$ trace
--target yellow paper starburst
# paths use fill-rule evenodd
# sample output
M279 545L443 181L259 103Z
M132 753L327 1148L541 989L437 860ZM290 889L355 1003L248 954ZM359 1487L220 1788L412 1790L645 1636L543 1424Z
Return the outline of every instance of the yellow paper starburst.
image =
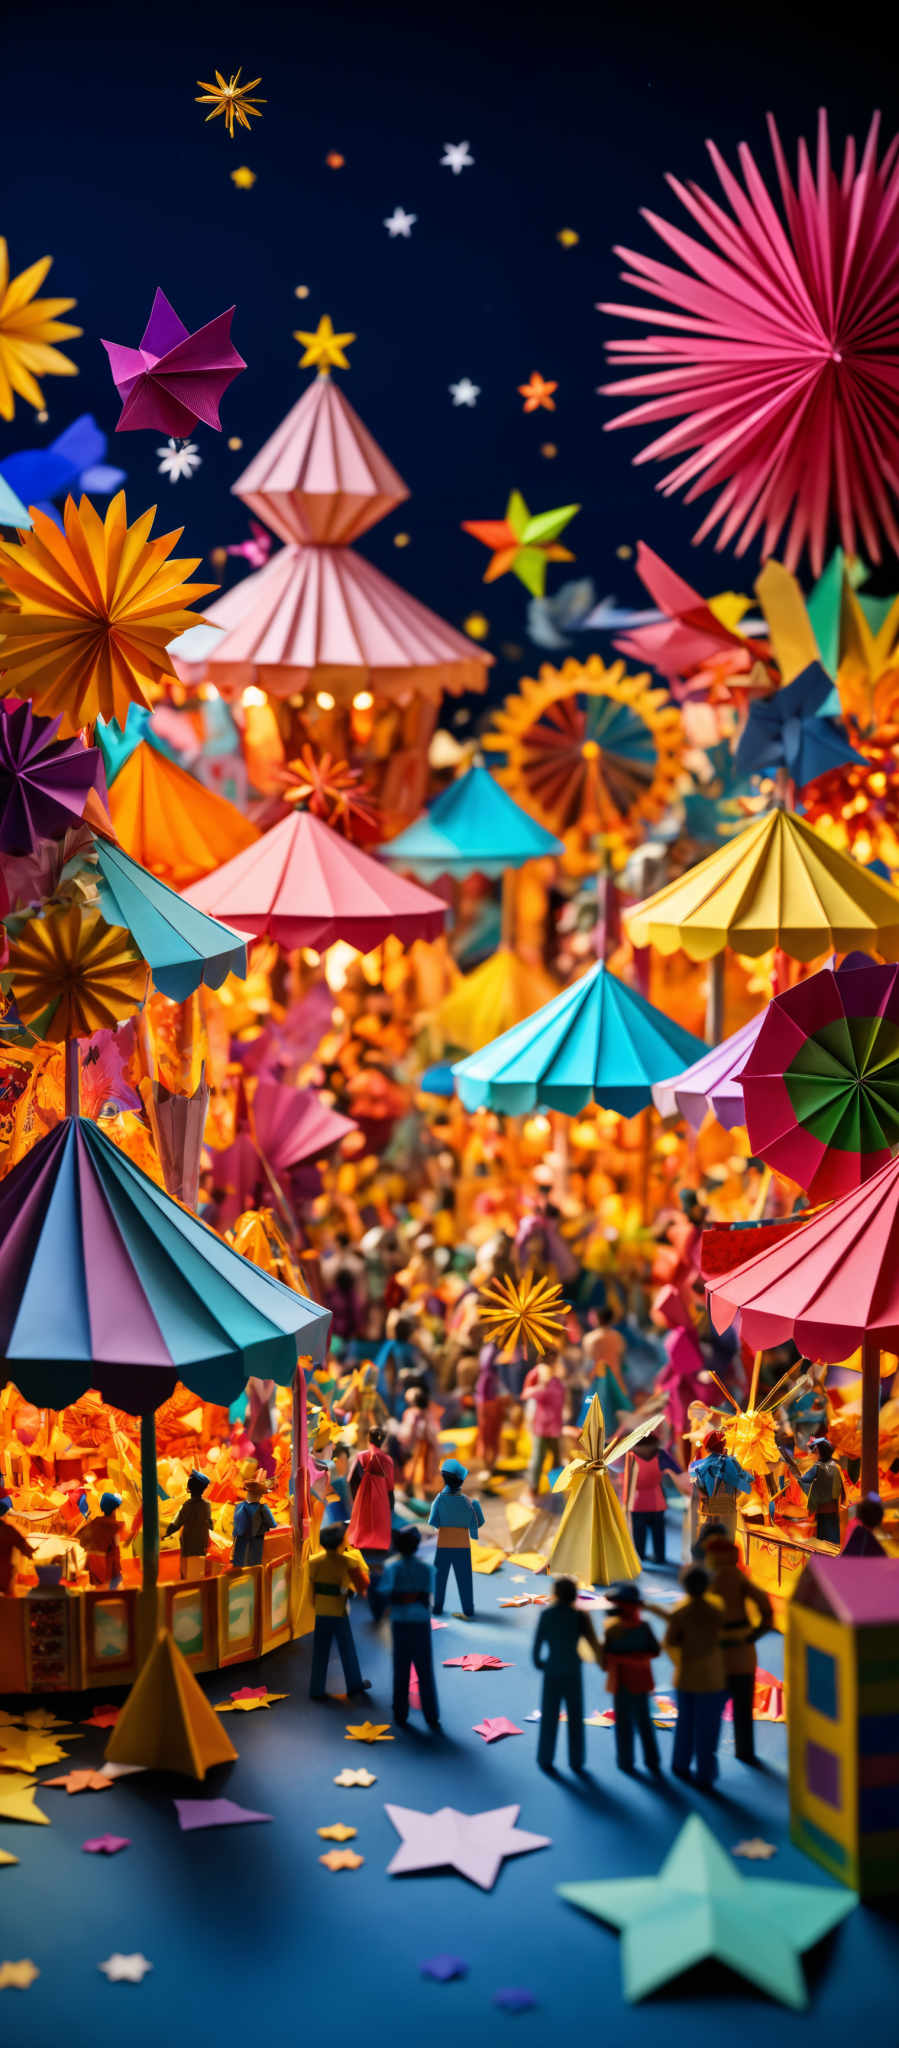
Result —
M44 408L44 397L36 375L78 375L77 365L51 344L81 336L81 328L59 320L58 315L71 309L77 303L71 298L39 299L34 296L52 266L52 257L44 257L10 280L7 242L0 236L0 417L13 420L16 394L39 412Z
M56 1044L110 1027L137 1011L147 990L147 969L129 933L122 927L108 925L98 912L73 904L28 921L10 945L7 973L21 1022L27 1026L41 1020L41 1037Z
M344 349L356 339L356 334L351 332L336 333L329 315L325 314L320 317L317 329L313 331L295 330L293 338L304 344L304 353L300 360L300 367L316 367L323 374L328 374L333 367L348 369L350 365Z
M250 129L252 117L260 117L260 108L267 103L265 99L254 98L255 90L261 83L261 77L240 85L241 67L227 81L219 71L215 70L215 83L197 79L197 83L203 88L195 103L212 105L212 112L205 117L207 123L222 115L229 135L233 140L236 120L244 129Z
M492 1340L500 1345L502 1356L509 1358L522 1346L540 1355L558 1343L564 1332L564 1321L567 1310L560 1285L544 1277L537 1280L529 1270L520 1280L506 1275L479 1290L479 1319Z
M62 716L62 732L68 735L99 716L125 724L132 700L147 706L161 679L175 676L166 650L168 642L199 619L186 607L218 588L215 584L184 581L198 566L198 559L169 559L183 529L148 540L156 509L151 507L129 527L124 492L113 497L103 520L88 498L66 500L62 533L51 518L35 509L33 529L14 544L0 545L0 572L19 609L0 613L0 695L30 696L38 713Z

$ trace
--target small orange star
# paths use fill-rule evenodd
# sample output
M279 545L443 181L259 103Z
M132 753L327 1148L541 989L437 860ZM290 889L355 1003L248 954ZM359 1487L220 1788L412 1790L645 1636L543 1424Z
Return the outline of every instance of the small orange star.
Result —
M350 1849L339 1850L335 1849L320 1856L319 1861L332 1872L343 1870L356 1870L363 1864L364 1858Z
M551 442L541 443L540 452L545 459L554 459L557 455L558 451L557 444Z
M552 394L558 390L558 381L547 381L536 371L531 374L529 382L518 387L519 392L525 400L524 413L531 413L541 408L552 411L556 409Z
M323 1839L344 1843L356 1837L358 1830L354 1827L341 1823L336 1823L331 1825L318 1828L316 1833Z
M345 167L345 158L340 152L334 151L329 151L326 156L325 161L327 167L336 170Z
M101 1792L112 1788L112 1780L103 1773L89 1769L72 1769L66 1774L42 1782L45 1787L64 1787L69 1795L86 1791Z

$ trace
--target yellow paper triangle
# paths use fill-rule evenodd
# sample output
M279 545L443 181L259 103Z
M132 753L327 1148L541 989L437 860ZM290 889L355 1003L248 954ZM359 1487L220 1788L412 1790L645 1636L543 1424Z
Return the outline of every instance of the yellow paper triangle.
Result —
M201 1780L212 1766L234 1760L238 1755L220 1721L168 1631L162 1628L151 1653L133 1685L104 1752L109 1761L172 1771Z

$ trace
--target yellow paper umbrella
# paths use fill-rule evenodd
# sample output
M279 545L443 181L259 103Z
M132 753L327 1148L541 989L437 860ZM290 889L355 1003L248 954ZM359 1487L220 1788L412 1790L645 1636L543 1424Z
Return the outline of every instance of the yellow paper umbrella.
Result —
M218 586L184 581L198 565L197 560L169 559L183 529L148 540L156 508L149 509L129 528L124 493L114 496L103 520L87 498L66 501L62 533L53 520L35 508L32 529L16 544L0 545L0 572L19 609L0 613L0 694L31 698L40 714L61 716L64 735L99 717L117 718L124 729L130 702L146 703L162 677L174 677L166 643L199 620L186 607Z
M665 955L682 948L693 960L708 960L729 946L741 954L756 957L777 945L789 956L807 963L828 951L869 950L890 961L899 961L899 893L820 837L803 819L781 809L761 816L721 848L625 915L629 939L638 947L654 946Z
M125 851L169 886L179 890L209 874L254 842L259 836L258 830L231 802L210 790L146 741L141 741L115 776L109 788L109 811L118 839Z
M474 1053L530 1015L543 1004L559 994L559 985L540 966L521 961L510 948L500 947L494 955L457 984L439 1005L435 1013L435 1022L448 1043Z
M53 1043L85 1036L113 1026L139 1009L147 989L147 968L127 930L107 924L99 912L72 905L29 920L10 944L7 974L19 1017L24 1025L39 1025L39 1036Z
M658 1425L661 1416L655 1413L606 1449L603 1413L599 1398L594 1394L577 1443L576 1454L558 1477L553 1490L569 1494L548 1562L553 1573L566 1573L589 1584L608 1585L617 1580L631 1580L640 1573L640 1560L630 1536L622 1506L616 1494L608 1468Z

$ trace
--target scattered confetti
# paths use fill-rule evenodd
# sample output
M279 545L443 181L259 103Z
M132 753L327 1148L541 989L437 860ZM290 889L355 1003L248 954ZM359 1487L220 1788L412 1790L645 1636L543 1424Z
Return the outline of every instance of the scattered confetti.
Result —
M240 85L241 67L226 81L219 71L215 71L215 84L200 79L196 81L204 90L196 98L195 104L212 104L212 112L204 118L207 123L223 114L228 135L233 141L235 121L246 129L250 128L252 118L259 116L261 106L267 104L266 100L254 100L252 96L261 82L259 78Z
M568 249L578 245L580 238L579 233L571 228L565 227L558 231L556 237L557 242L564 248Z
M305 285L299 285L294 289L294 294L298 299L303 300L310 296L310 288Z
M404 548L410 544L411 536L406 532L401 532L393 535L393 543L396 548Z
M304 344L304 352L300 360L300 367L314 367L324 373L329 373L332 368L349 369L349 361L345 353L345 348L356 339L356 334L348 331L336 333L329 315L323 314L315 331L295 330L293 338Z
M94 1727L100 1729L107 1729L115 1726L120 1714L121 1709L113 1705L97 1706L91 1715L81 1725L85 1727Z
M67 1773L49 1780L42 1780L43 1787L54 1787L65 1788L69 1795L90 1791L101 1792L111 1789L111 1782L107 1774L99 1770L87 1769L72 1769Z
M481 1736L486 1743L492 1743L505 1737L521 1735L524 1731L506 1717L487 1717L479 1724L474 1725L473 1731Z
M365 1862L363 1857L350 1849L334 1849L319 1856L319 1862L333 1872L345 1870L357 1870Z
M457 144L445 143L444 148L444 154L440 160L441 166L450 168L454 175L460 174L463 169L474 165L474 159L470 152L469 142L463 141Z
M358 1830L354 1827L341 1823L336 1823L329 1826L319 1827L316 1831L320 1838L343 1843L356 1837Z
M624 544L617 547L615 551L617 559L627 560L631 559L633 555L633 549L630 545Z
M202 458L196 444L192 442L180 444L171 438L166 445L155 450L160 459L157 466L158 474L167 476L172 485L183 478L190 478L201 464Z
M402 207L396 206L392 215L384 219L383 223L392 239L398 238L411 239L411 231L418 218L416 214L404 211Z
M271 1704L284 1700L289 1695L270 1692L265 1685L257 1688L251 1687L244 1687L232 1692L227 1701L217 1704L215 1709L219 1714L234 1711L249 1712L264 1708L269 1709Z
M481 387L477 386L467 375L448 387L452 398L454 407L474 407L481 392Z
M247 190L252 188L256 181L256 173L246 166L240 166L230 171L230 178L236 188Z
M459 1657L443 1660L445 1668L456 1667L468 1672L477 1672L512 1667L508 1660L501 1660L491 1654L469 1652Z
M731 1853L747 1860L768 1860L777 1853L776 1845L770 1843L759 1837L753 1837L739 1842L733 1846Z
M376 1782L376 1775L363 1768L358 1770L345 1769L335 1776L333 1781L335 1785L344 1788L369 1787Z
M104 1973L110 1983L119 1982L140 1983L146 1973L153 1968L152 1963L140 1953L124 1954L115 1951L109 1958L98 1964L98 1969Z
M106 1834L101 1836L86 1840L82 1845L83 1852L92 1854L115 1855L132 1844L130 1839L111 1834Z
M431 1622L431 1629L435 1632L448 1628L448 1623L432 1617Z
M547 442L540 445L540 454L546 459L554 459L558 453L557 443Z
M533 371L528 382L518 387L519 394L524 398L524 413L531 413L539 409L556 410L555 401L552 395L558 388L558 381L546 381L538 372Z
M514 2015L536 2008L537 2000L531 1991L522 1987L508 1987L499 1989L493 1996L493 2005Z
M261 1822L272 1822L272 1814L247 1809L225 1797L217 1797L210 1799L176 1798L173 1802L177 1811L179 1824L182 1831L188 1831Z
M490 629L488 620L484 614L475 612L469 615L463 622L463 629L473 640L482 641L486 639Z
M462 1958L447 1954L436 1956L427 1960L420 1965L420 1974L437 1982L447 1982L463 1978L468 1974L468 1964Z
M242 438L237 436L231 436L228 440L227 445L229 450L233 452L241 451L243 444Z
M24 1959L17 1962L7 1961L0 1964L0 1990L10 1988L29 1989L40 1973L37 1968L30 1959Z
M395 1739L390 1731L390 1724L375 1724L367 1720L360 1724L347 1724L345 1739L371 1744L378 1742L391 1741Z
M326 167L336 170L345 167L346 158L339 152L335 151L330 151L326 154L325 161Z

